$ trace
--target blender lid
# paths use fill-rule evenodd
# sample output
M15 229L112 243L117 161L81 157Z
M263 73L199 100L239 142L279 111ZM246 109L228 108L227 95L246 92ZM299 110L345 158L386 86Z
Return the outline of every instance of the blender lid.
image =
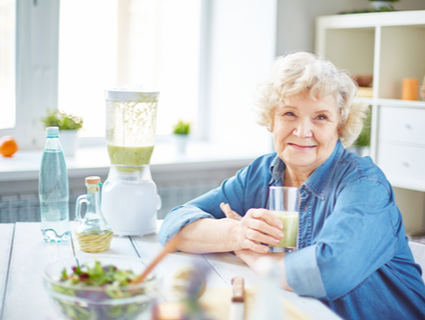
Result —
M157 102L158 100L159 92L146 92L133 88L120 87L116 88L105 90L105 99L108 101L130 101L151 102Z

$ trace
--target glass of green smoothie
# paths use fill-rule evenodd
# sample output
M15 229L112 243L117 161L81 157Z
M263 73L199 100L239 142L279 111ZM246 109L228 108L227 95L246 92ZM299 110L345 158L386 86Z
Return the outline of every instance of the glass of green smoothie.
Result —
M270 252L289 252L297 249L299 220L299 210L300 198L299 189L295 187L289 187L271 186L269 189L269 210L274 214L282 221L283 225L282 231L284 235L279 244L275 246L270 246Z

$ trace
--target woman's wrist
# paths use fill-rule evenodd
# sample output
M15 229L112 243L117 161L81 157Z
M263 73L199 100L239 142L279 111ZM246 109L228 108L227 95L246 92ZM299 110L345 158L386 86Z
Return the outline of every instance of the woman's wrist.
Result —
M240 239L238 238L237 229L240 223L240 221L230 218L225 218L230 225L230 228L228 233L229 235L229 239L230 247L231 247L230 251L237 251L243 249L241 242L240 244Z
M233 251L240 247L235 236L235 230L239 222L237 220L225 218L221 219L203 218L186 225L180 229L180 234L182 239L178 247L180 251L188 253L194 253L225 252Z

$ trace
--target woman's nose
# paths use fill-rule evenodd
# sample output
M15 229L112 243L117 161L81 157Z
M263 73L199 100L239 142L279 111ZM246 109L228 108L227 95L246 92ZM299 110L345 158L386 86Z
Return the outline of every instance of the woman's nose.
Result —
M293 134L298 137L301 138L308 138L312 137L312 127L310 122L308 121L298 121L293 131Z

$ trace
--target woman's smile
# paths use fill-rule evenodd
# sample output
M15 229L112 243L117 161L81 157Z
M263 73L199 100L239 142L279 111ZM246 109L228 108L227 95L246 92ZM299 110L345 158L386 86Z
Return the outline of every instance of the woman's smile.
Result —
M295 150L305 152L311 151L313 149L317 147L314 145L301 145L293 143L288 143L288 145L295 149Z

